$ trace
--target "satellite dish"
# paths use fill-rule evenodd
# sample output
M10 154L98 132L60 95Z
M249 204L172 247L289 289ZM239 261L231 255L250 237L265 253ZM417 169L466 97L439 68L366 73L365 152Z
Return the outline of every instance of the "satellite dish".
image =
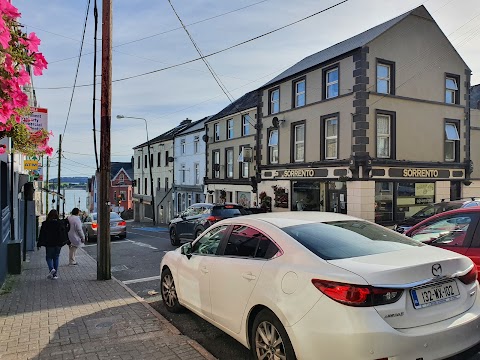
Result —
M202 136L202 140L206 143L208 143L209 140L209 136L205 134Z
M279 126L279 121L278 117L273 117L272 121L272 125L274 128L278 128Z

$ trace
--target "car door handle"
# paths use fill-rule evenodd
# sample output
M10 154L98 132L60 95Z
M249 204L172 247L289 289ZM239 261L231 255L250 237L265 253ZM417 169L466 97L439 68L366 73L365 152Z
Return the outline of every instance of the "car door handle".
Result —
M201 267L201 272L205 274L206 274L210 271L205 267L203 267L202 269Z
M243 272L242 277L248 280L255 280L256 278L256 276L250 273L244 273Z

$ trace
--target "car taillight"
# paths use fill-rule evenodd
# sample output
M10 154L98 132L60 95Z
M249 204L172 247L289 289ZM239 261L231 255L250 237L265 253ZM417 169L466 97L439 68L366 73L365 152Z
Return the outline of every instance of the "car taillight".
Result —
M118 223L118 226L126 226L126 221L122 221Z
M98 224L97 223L93 223L92 221L91 227L92 225L92 229L96 229L98 226Z
M375 306L393 303L397 301L401 296L404 290L398 289L379 288L371 286L349 284L317 279L312 279L312 284L319 290L330 298L340 303L350 306L366 307L371 306Z
M206 218L207 221L214 222L222 220L222 218L217 216L210 216Z
M468 273L464 275L459 277L459 280L463 283L467 285L472 283L476 281L477 279L477 270L475 265Z

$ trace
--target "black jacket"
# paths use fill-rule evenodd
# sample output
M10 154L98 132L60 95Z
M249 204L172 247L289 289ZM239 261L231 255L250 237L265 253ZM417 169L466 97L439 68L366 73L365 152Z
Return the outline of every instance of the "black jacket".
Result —
M45 221L42 224L37 242L37 247L44 246L46 247L63 246L67 243L68 239L68 233L62 220L51 220Z

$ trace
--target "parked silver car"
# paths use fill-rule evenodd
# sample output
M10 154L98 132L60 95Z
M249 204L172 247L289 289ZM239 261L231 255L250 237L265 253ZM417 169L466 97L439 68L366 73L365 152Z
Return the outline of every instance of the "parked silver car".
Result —
M117 236L122 239L126 238L127 233L126 228L126 223L116 212L110 212L110 236ZM83 229L85 234L85 238L89 241L97 241L98 221L98 217L97 213L91 213L85 220L83 223Z

